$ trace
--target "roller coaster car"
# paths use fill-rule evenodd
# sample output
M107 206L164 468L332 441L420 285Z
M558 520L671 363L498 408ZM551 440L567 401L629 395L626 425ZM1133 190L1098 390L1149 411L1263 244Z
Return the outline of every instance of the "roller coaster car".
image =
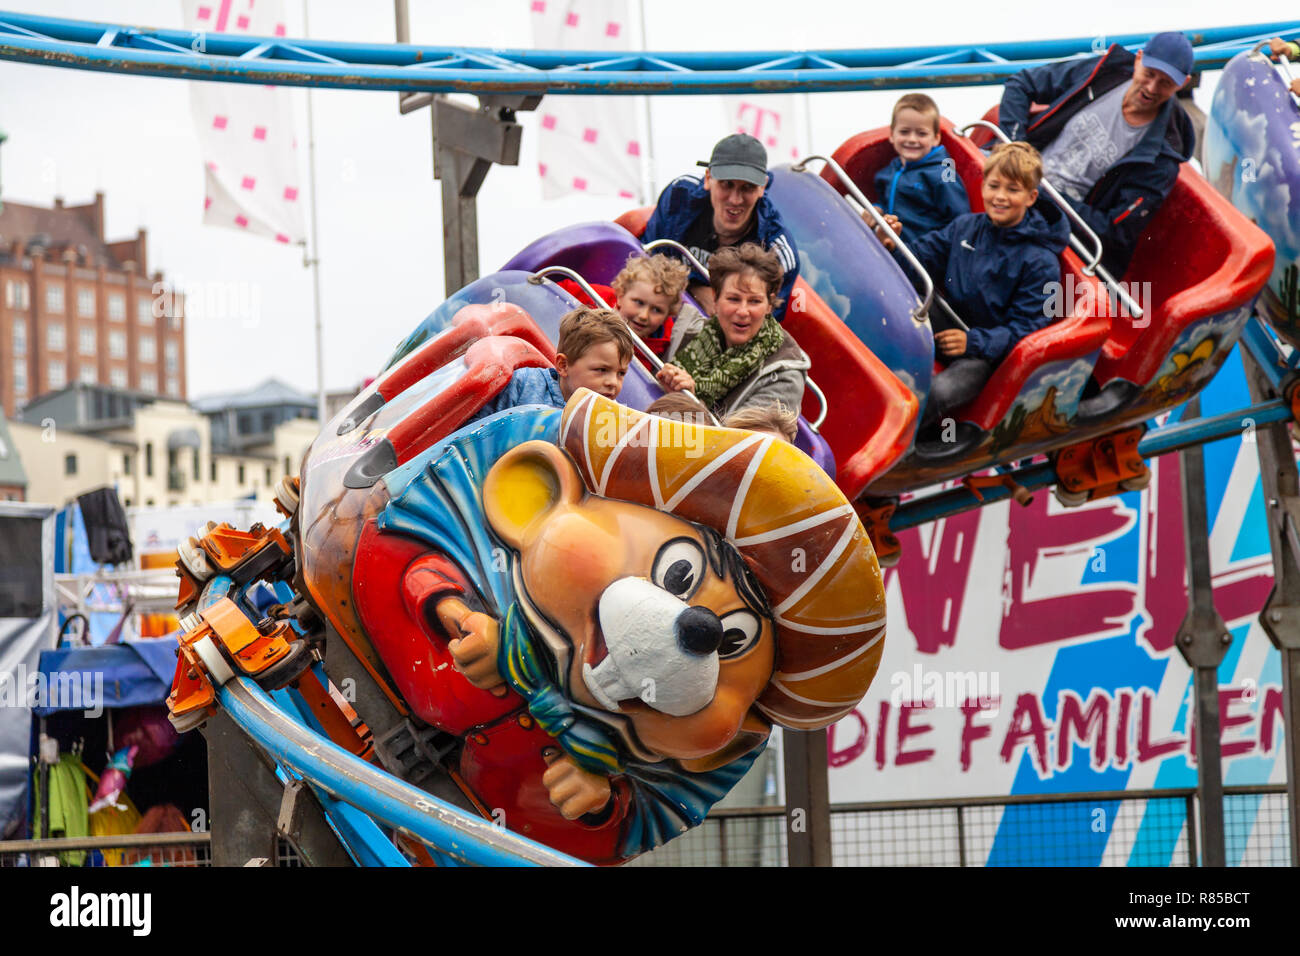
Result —
M827 393L827 416L818 431L835 459L828 469L847 498L854 500L869 484L895 464L907 448L915 431L918 407L915 395L847 326L802 277L796 283L782 324L811 359L810 377ZM653 210L648 207L627 212L616 221L629 234L640 237ZM818 402L811 394L805 393L800 439L807 420L817 415ZM801 440L796 445L811 454Z
M1271 268L1272 253L1267 238L1216 195L1199 175L1185 166L1173 190L1141 242L1127 274L1126 285L1146 311L1144 320L1132 321L1097 279L1084 273L1082 260L1070 249L1063 254L1060 299L1064 319L1021 340L998 367L980 396L952 416L974 427L938 453L916 450L868 489L874 495L888 495L950 479L1000 463L1019 460L1122 429L1183 402L1207 383L1229 353ZM853 136L833 156L867 197L875 199L872 178L893 155L887 127ZM947 120L941 121L941 138L971 199L972 211L981 211L982 156L975 141L959 135ZM838 187L828 169L821 175ZM1090 378L1095 395L1085 398Z

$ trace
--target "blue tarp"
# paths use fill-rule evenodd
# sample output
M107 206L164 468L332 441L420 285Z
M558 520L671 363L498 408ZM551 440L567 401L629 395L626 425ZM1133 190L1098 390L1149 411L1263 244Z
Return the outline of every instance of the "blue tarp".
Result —
M75 681L81 688L102 687L102 708L118 708L162 703L169 693L176 666L177 637L171 636L96 647L67 648L42 651L39 666L48 687L67 686L70 674L79 674ZM59 710L86 710L85 700L72 701L58 700L52 692L45 705L33 708L35 714L44 716Z

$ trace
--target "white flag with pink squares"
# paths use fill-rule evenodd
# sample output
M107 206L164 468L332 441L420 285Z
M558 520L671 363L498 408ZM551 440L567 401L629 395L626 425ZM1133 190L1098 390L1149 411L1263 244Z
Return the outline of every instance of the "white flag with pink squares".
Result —
M800 115L797 95L775 94L771 95L727 96L722 97L729 132L747 133L759 139L767 150L769 167L794 162L809 152L799 119Z
M191 102L205 169L204 224L224 226L289 244L305 240L304 193L300 171L293 107L289 88L247 84L190 82ZM283 38L287 33L283 0L182 0L186 30Z
M638 113L645 108L640 97L545 96L538 108L539 127L538 158L545 200L577 192L642 201L642 157L645 151L638 130ZM629 6L626 0L526 0L531 13L535 49L553 49L626 51L630 48Z

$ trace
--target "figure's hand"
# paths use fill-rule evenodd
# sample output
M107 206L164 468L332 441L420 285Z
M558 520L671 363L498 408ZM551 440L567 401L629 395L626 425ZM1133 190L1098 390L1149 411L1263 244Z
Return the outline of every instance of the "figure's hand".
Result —
M692 376L678 366L669 363L663 366L656 374L657 380L665 390L670 391L695 390L695 384Z
M611 788L608 778L588 772L580 767L566 754L556 748L547 748L542 755L549 765L542 778L552 803L567 820L574 820L586 814L600 811L607 805L611 796Z
M691 296L695 299L705 316L710 316L714 314L716 305L715 298L712 288L707 285L693 284L687 289Z
M504 696L508 691L497 669L496 661L499 642L499 625L495 619L481 612L473 611L458 598L449 596L438 603L436 610L439 619L448 635L461 635L450 640L448 646L457 668L475 687L493 692L496 696Z
M949 357L959 357L965 354L967 343L967 336L965 331L954 329L949 329L935 334L934 338L938 351L943 355Z
M886 214L883 218L893 234L881 227L875 225L874 230L877 237L888 250L892 250L895 246L893 235L901 235L902 225L898 217L892 214ZM865 211L862 218L870 225L874 225L875 220Z

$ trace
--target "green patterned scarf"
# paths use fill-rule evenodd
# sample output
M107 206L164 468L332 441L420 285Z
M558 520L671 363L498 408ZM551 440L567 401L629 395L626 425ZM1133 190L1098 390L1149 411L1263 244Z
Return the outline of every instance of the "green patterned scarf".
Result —
M783 330L771 314L765 318L756 335L748 342L741 346L726 347L720 324L716 316L710 318L697 336L677 354L674 362L692 376L695 382L694 394L705 404L712 407L744 381L759 371L765 361L779 349L783 341Z

